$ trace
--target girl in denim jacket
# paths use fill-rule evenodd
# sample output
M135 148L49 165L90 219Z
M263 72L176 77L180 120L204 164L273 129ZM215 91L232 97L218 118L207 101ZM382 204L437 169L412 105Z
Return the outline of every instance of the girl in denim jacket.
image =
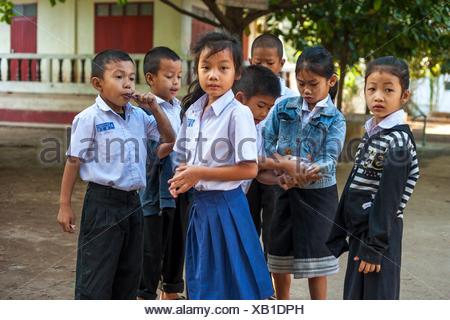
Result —
M336 163L344 144L346 127L345 118L335 106L333 100L336 94L337 80L331 54L323 47L312 47L306 49L299 58L296 65L296 78L301 97L288 98L277 104L266 124L264 131L265 148L267 155L275 158L294 157L299 160L299 169L304 170L309 164L320 167L321 179L314 181L292 181L290 189L280 191L277 197L275 210L270 233L271 240L268 252L268 261L269 269L273 274L277 299L289 299L291 273L296 278L308 278L311 299L327 299L327 276L338 272L339 268L338 261L330 252L325 244L331 229L338 203L338 196L336 184Z

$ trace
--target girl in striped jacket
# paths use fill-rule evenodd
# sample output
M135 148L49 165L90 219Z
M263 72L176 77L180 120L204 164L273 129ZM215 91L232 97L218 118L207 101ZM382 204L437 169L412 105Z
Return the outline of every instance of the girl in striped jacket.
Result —
M401 247L403 223L403 212L419 177L419 170L414 138L405 120L405 114L402 107L410 98L408 65L402 60L390 56L376 59L368 64L365 77L365 100L373 116L365 125L366 132L356 154L355 163L342 194L335 222L327 244L332 253L338 258L344 251L349 251L344 287L344 299L399 299L400 281Z

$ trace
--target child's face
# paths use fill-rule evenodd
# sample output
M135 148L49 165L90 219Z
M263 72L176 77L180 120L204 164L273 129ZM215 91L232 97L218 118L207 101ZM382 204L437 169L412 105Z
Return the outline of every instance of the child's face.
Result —
M307 70L300 70L296 75L297 85L300 93L303 98L308 104L310 106L315 106L316 103L326 98L329 92L330 88L336 84L337 79L335 75L328 79L324 77Z
M388 72L383 72L377 71L370 74L367 78L365 88L365 99L369 109L372 113L375 119L376 123L378 123L383 119L392 113L399 110L408 100L410 96L409 89L402 92L402 88L398 77Z
M158 71L156 75L149 73L146 74L146 81L150 85L152 93L170 103L179 91L181 85L182 73L182 65L181 60L175 61L168 59L161 59Z
M250 64L255 65L260 65L264 66L268 68L273 72L278 75L281 71L285 61L282 57L279 56L276 48L257 47L253 50L251 59L249 59Z
M267 116L270 110L274 104L276 99L274 97L263 95L256 95L249 98L246 97L243 92L240 91L236 93L236 99L245 105L249 107L253 115L254 120L256 125L257 124L264 120Z
M135 66L133 62L129 61L114 61L107 63L104 68L103 78L92 77L92 83L94 87L109 106L116 112L121 112L122 108L130 101L131 96L135 90Z
M238 76L235 69L233 58L231 51L228 49L223 50L208 57L210 49L204 49L200 54L198 66L198 77L200 86L208 96L208 104L211 104L232 88L233 85Z

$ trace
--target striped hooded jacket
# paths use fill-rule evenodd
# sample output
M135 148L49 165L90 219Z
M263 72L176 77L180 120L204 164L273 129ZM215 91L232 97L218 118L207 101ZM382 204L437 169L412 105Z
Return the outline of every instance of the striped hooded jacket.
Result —
M404 210L419 177L419 169L414 138L408 126L402 124L382 131L369 137L367 133L358 147L353 168L345 187L338 208L334 225L327 244L332 253L337 257L348 250L347 236L352 236L362 240L363 244L360 248L359 257L366 262L380 264L383 253L388 249L392 224L398 219L402 219Z

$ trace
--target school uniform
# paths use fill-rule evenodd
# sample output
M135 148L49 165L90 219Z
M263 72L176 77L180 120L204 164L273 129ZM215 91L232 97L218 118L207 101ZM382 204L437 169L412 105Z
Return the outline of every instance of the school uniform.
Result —
M184 261L185 233L187 222L187 204L184 194L176 200L170 195L168 180L172 178L175 165L176 156L174 152L162 159L157 158L157 149L160 143L156 141L148 140L147 172L147 187L139 191L144 215L144 247L143 270L138 296L144 299L156 299L158 286L161 280L161 289L168 293L180 293L184 291L183 269ZM171 103L155 96L157 102L168 118L175 133L179 131L181 124L181 108L180 101L175 97Z
M143 223L142 210L137 190L145 186L146 182L145 173L146 139L160 140L155 119L145 114L143 110L128 104L124 107L125 113L124 118L111 109L99 95L94 104L77 115L73 120L70 145L66 155L81 158L80 178L88 184L83 206L78 244L75 295L75 299L135 299L140 277L142 263Z
M384 119L377 125L372 117L366 123L366 132L356 154L355 163L347 182L340 201L333 229L328 240L327 244L333 254L338 258L344 251L349 251L344 287L344 299L399 299L400 285L401 249L404 210L408 201L411 196L419 176L419 170L414 138L408 126L404 122L405 114L403 109L393 113ZM358 272L360 261L352 260L356 256L367 262L374 264L381 264L381 271L366 274Z
M321 179L304 186L281 191L277 196L275 210L270 231L270 240L268 254L268 264L270 272L279 273L291 273L296 278L310 278L331 275L338 272L339 268L338 261L331 253L325 244L332 226L338 202L338 197L336 183L336 162L343 147L345 136L345 118L334 105L331 99L329 96L318 102L313 110L309 111L307 104L301 97L287 98L277 105L271 117L267 121L264 132L265 148L266 154L271 155L276 152L281 155L290 155L302 159L309 159L321 168Z
M241 187L242 181L208 181L200 180L195 186L187 233L186 264L186 276L189 299L263 299L271 296L273 292L271 281L258 238L252 222L246 199ZM190 165L212 167L231 165L244 161L257 162L256 131L253 122L253 117L249 109L238 102L234 97L234 93L230 90L221 96L203 115L203 111L208 95L201 96L187 111L175 146L180 162Z
M265 257L267 257L267 249L269 245L269 231L274 210L275 204L276 194L283 190L279 187L274 185L267 185L253 179L249 185L245 184L246 196L249 204L250 210L255 227L259 237L262 233L262 239ZM257 130L258 154L260 156L265 156L264 147L264 140L262 134L266 121L274 109L272 108L267 117L256 126ZM279 77L281 91L281 95L275 101L274 106L284 99L291 97L298 97L299 94L287 87L284 78Z

